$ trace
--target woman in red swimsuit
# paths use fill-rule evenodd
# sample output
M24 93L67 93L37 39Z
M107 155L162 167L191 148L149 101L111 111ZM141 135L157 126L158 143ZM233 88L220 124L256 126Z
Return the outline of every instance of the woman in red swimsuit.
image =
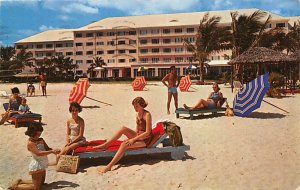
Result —
M104 173L111 170L114 165L122 158L124 154L127 149L146 147L149 144L152 139L152 121L150 112L144 109L147 105L146 101L141 97L136 97L132 102L132 104L134 108L137 113L136 118L136 129L135 131L129 128L124 126L119 130L117 132L113 137L103 144L98 146L95 146L94 149L100 149L104 150L113 142L117 140L123 135L127 136L128 139L122 142L117 152L112 160L107 166L102 168L98 168L99 173Z

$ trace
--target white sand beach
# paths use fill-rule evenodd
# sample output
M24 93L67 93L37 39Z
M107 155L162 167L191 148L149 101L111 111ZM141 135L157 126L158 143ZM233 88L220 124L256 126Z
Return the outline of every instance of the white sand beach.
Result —
M268 101L291 112L287 114L265 103L247 118L233 117L227 117L223 114L198 116L193 120L189 120L188 116L176 119L173 99L171 103L171 115L166 115L167 89L159 82L151 82L147 85L148 91L134 92L129 84L92 84L88 91L88 96L113 105L109 106L86 99L82 101L82 106L100 106L100 108L84 108L80 114L85 120L85 136L88 140L107 139L119 128L124 125L135 129L135 112L130 102L137 96L142 96L149 104L147 108L152 114L153 122L162 119L170 119L181 127L184 143L191 146L184 160L172 161L169 155L133 157L122 159L120 165L116 165L111 172L102 175L97 173L96 167L107 164L109 160L94 159L90 160L83 160L77 174L58 173L52 165L47 170L46 184L43 189L80 189L85 190L100 189L183 189L228 190L270 190L274 189L283 190L293 190L300 189L300 95L289 95L281 99L264 98ZM68 97L73 85L72 83L49 83L47 87L47 97L41 96L41 90L36 86L37 96L27 98L27 102L32 111L43 115L42 120L44 131L42 136L51 148L60 148L65 144L66 122L70 115L68 111ZM27 127L15 128L9 123L0 126L0 188L6 189L17 178L30 179L28 172L28 165L32 157L25 146L28 138L24 133ZM179 104L181 108L184 102L189 105L194 104L201 98L206 98L212 90L211 85L200 86L194 84L191 92L179 92ZM9 92L11 88L15 86L19 87L21 93L25 93L26 83L21 84L0 84L0 89ZM228 100L231 107L234 96L229 86L220 85L221 91ZM0 98L1 105L9 99ZM49 159L53 161L55 156L50 155ZM1 107L0 111L2 114L5 110Z

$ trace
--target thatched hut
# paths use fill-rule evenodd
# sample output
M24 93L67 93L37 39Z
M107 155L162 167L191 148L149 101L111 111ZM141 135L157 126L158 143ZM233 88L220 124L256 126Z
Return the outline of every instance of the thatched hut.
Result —
M291 75L292 71L295 71L296 59L281 52L270 49L263 47L255 47L244 52L244 53L228 62L228 63L234 67L234 75L240 74L240 79L243 83L246 78L246 81L255 78L257 75L262 74L268 71L269 72L275 71L284 75L288 79L292 79ZM254 76L247 76L246 72L250 73L254 73Z
M296 51L292 54L288 56L292 58L292 59L296 59L295 60L298 65L297 69L299 69L294 72L297 74L298 74L297 79L298 81L300 78L300 49Z

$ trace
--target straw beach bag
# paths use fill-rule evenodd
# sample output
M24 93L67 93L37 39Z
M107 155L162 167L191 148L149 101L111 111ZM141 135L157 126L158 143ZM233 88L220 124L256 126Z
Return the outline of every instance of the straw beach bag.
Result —
M56 170L59 172L63 172L67 173L76 174L79 166L80 161L80 157L79 156L67 155L61 155L57 164Z

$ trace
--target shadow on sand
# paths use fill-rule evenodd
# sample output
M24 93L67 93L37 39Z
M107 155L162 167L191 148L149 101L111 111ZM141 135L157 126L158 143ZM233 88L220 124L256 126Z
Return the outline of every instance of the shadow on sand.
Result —
M46 183L47 184L43 185L43 189L49 190L56 189L60 189L65 188L72 189L78 187L79 187L79 185L75 183L67 181L55 181L57 182L53 182L48 184Z
M120 164L113 170L117 170L118 168L125 167L129 167L135 165L153 165L158 163L162 161L173 161L170 156L170 153L158 153L160 154L146 155L141 155L127 156L121 159L117 164ZM92 158L88 159L81 159L80 163L79 172L85 173L86 172L86 168L100 166L104 166L108 164L112 159L113 158ZM184 157L181 161L185 161L189 159L192 160L196 159L185 152Z
M202 119L208 119L220 117L225 116L224 113L217 113L211 114L211 113L209 114L197 114L199 115L195 114L193 117L193 120ZM190 116L189 115L187 116L180 116L181 119L185 119L190 120Z
M271 119L278 118L282 118L286 117L286 115L278 113L270 113L256 112L252 112L251 114L246 117L251 118L266 119Z

